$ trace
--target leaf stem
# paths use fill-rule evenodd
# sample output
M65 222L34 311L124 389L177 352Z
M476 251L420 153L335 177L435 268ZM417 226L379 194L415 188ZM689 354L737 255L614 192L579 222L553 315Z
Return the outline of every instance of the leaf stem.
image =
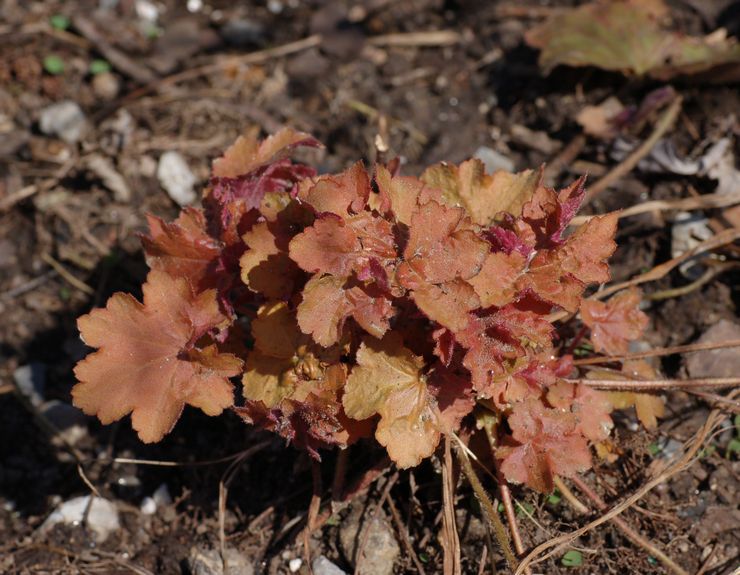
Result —
M482 485L473 468L466 450L459 438L456 438L457 442L455 452L462 469L483 509L492 530L512 571L517 566L517 560L511 548L505 528L493 503Z

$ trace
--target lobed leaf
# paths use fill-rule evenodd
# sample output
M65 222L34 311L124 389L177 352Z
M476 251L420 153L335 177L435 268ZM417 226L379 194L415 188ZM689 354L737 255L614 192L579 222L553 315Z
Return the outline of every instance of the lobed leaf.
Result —
M79 382L72 390L73 403L89 415L96 415L106 425L131 413L133 426L144 443L158 441L172 429L186 404L200 408L209 415L217 415L233 403L232 385L228 379L241 373L242 360L230 354L220 353L214 345L203 345L198 341L211 330L230 322L219 309L214 289L196 294L185 279L172 277L162 271L152 269L143 288L143 304L128 294L117 293L112 296L104 309L97 309L79 318L78 325L83 341L98 350L76 365L75 374Z
M595 300L584 300L580 308L582 320L591 330L591 338L595 351L615 355L627 353L629 342L637 339L641 336L649 321L647 315L638 309L641 301L641 293L638 289L634 288L622 292L613 297L606 302Z

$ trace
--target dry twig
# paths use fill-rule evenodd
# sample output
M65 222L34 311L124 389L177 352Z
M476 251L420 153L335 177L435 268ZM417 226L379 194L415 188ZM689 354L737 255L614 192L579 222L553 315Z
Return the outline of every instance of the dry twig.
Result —
M621 163L616 166L589 188L584 199L585 204L592 201L595 197L607 189L631 171L643 158L647 156L656 144L673 125L677 118L681 109L682 101L682 96L676 96L666 111L657 123L653 131L647 139L636 149L625 158Z

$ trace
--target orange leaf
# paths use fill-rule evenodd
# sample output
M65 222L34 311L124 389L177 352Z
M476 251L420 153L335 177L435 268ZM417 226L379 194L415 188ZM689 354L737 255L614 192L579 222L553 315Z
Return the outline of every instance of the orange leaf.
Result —
M578 423L577 429L587 438L595 442L603 441L609 436L614 424L610 416L613 407L606 393L593 389L588 386L579 384L575 385L564 381L558 381L548 389L547 399L551 406L561 409L570 411L576 416Z
M469 279L480 271L483 261L489 249L489 244L477 236L463 210L459 208L451 208L433 201L429 201L418 209L412 218L409 239L404 252L405 261L429 283L441 283L458 278Z
M569 477L591 468L591 457L586 439L577 431L577 421L575 415L554 409L547 409L539 400L530 400L515 404L508 420L513 435L497 450L496 457L502 460L501 470L508 481L516 483L524 483L535 490L545 493L553 490L553 476L558 475Z
M79 382L72 390L74 404L88 414L96 415L105 425L132 413L132 423L143 442L157 442L172 429L186 404L198 407L210 415L217 415L233 403L232 385L227 378L240 374L242 362L233 355L219 353L214 345L197 348L195 343L210 330L221 326L229 320L219 310L214 289L196 295L185 279L171 277L163 271L152 270L143 286L144 304L127 294L119 293L112 295L104 309L97 309L77 320L81 335L88 345L100 349L76 365L75 374Z
M509 254L502 252L489 253L483 263L480 272L467 281L472 285L480 299L482 307L503 306L513 301L517 293L516 284L517 280L524 271L527 262L525 257L519 252L514 251Z
M406 468L415 466L435 451L441 435L441 427L437 406L427 387L422 371L424 364L422 359L403 346L402 340L398 334L390 333L384 339L365 338L357 352L357 366L352 369L346 384L343 404L348 417L362 420L379 413L380 419L376 432L376 439L387 448L390 457L399 467Z
M641 292L634 288L622 292L605 302L594 300L584 300L581 305L581 314L584 324L590 328L592 332L591 338L595 351L615 355L627 353L629 342L637 339L641 336L649 321L647 315L638 309L641 299Z
M490 175L486 174L483 162L478 159L471 159L457 166L445 163L438 164L427 169L422 175L421 180L432 188L439 189L442 193L444 202L451 206L462 206L477 225L488 226L493 223L496 215L501 212L507 212L515 217L521 214L522 207L530 198L541 178L541 172L530 170L514 174L499 170Z
M301 268L310 273L326 273L342 277L349 276L362 248L357 236L351 227L347 226L343 219L332 214L326 214L316 220L313 226L308 228L293 238L290 243L290 256Z
M208 284L209 274L221 252L221 245L206 232L206 222L202 211L191 207L185 207L175 222L167 223L155 216L147 215L150 233L141 237L147 262L150 268L161 270L174 277L182 277L188 279L193 287L199 290L214 286Z
M419 179L408 176L392 176L385 166L376 165L375 180L379 190L380 202L380 210L384 213L391 212L398 223L410 225L412 217L418 206L426 203L431 199L441 203L442 196L440 191L427 186Z
M317 213L329 212L344 218L351 213L358 213L364 209L367 203L371 189L369 177L361 161L357 162L347 170L337 175L325 175L312 180L307 180L299 187L298 198L312 206Z
M303 145L320 148L321 144L308 134L292 130L287 128L283 128L263 141L258 140L259 129L253 129L238 138L234 144L228 148L222 157L214 160L212 172L214 177L223 177L234 178L253 171L265 165L285 157L292 148Z

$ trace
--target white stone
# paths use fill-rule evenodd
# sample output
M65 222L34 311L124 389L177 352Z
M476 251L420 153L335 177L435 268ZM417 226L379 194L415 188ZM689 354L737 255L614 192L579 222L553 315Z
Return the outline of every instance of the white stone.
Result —
M186 206L191 204L196 201L197 196L193 189L197 179L190 169L185 159L178 152L172 151L167 151L160 158L157 170L157 176L161 185L169 195L171 199L181 206Z
M91 495L71 499L60 504L49 516L42 525L42 529L46 530L59 523L78 525L82 523L86 509L90 505L86 525L94 534L98 542L105 541L111 533L120 529L120 524L118 511L115 505L109 501L98 497L94 497L91 504L89 502Z
M291 573L295 573L299 571L303 563L302 559L300 558L294 558L289 561L289 569Z
M47 107L41 111L39 122L39 127L42 133L55 136L69 143L75 143L82 139L87 129L87 121L83 112L77 103L70 100L65 100Z
M485 146L481 146L474 152L474 157L479 159L485 164L486 172L491 173L500 170L504 170L508 172L514 172L515 168L514 162L510 159L502 154L492 149Z

